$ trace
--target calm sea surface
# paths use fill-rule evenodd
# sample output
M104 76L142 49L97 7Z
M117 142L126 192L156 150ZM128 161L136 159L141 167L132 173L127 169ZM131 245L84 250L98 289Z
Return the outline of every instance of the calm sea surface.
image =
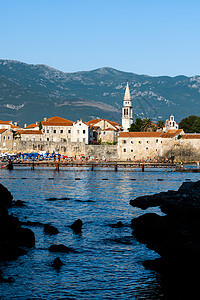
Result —
M156 253L139 244L133 236L130 226L131 219L144 213L144 211L130 206L128 201L138 196L155 193L172 189L177 190L181 183L187 180L195 181L199 179L199 174L183 173L178 173L162 170L146 169L144 173L140 171L120 170L116 172L110 170L80 171L73 169L66 171L42 170L16 169L12 171L0 170L0 182L8 188L16 200L26 201L27 206L23 208L14 208L9 210L22 221L31 221L51 224L59 228L59 234L52 236L45 234L42 226L29 227L34 231L36 239L36 246L28 251L27 255L19 257L17 261L0 263L0 267L3 271L5 276L13 276L16 282L0 284L0 299L164 299L164 295L155 272L146 270L142 265L143 260L159 257ZM50 245L60 243L72 247L79 253L64 254L60 253L50 253L48 249ZM74 234L69 226L79 217L83 222L82 234ZM64 264L58 272L50 265L56 257L60 257ZM121 220L125 226L121 228L111 228L111 224L116 223ZM68 200L47 201L53 197L58 198L67 197ZM160 213L159 208L154 208L147 211Z

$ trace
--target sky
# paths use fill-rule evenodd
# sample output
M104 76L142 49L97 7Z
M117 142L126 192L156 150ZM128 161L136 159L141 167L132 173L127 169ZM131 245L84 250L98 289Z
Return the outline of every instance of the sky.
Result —
M0 59L18 60L30 64L44 64L65 72L87 71L103 67L111 67L123 71L154 76L166 75L171 76L182 75L191 76L200 74L200 0L194 0L72 0L0 0Z

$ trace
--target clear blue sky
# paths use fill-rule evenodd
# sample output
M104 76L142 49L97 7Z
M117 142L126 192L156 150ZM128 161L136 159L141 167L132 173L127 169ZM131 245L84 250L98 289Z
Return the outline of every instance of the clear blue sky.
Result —
M66 72L71 72L94 69L105 66L136 73L156 76L163 75L175 76L179 74L190 76L200 74L200 0L194 0L65 0L0 0L0 58L17 60L34 64L45 64Z

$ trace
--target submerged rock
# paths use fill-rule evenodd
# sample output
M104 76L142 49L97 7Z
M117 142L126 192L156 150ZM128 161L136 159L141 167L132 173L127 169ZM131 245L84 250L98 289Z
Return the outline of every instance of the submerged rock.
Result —
M113 228L120 228L124 226L122 222L120 221L115 224L114 224L109 225Z
M52 262L52 266L56 269L60 269L63 264L59 257L58 257Z
M52 235L58 234L59 232L57 228L51 225L47 224L45 224L44 227L44 232L49 234Z
M77 253L77 251L70 247L68 247L62 244L57 244L59 245L53 244L55 245L51 245L49 248L49 251L52 252L56 252L67 253L71 253L69 252L73 253Z
M81 233L81 231L83 223L81 219L77 219L70 227L75 233Z

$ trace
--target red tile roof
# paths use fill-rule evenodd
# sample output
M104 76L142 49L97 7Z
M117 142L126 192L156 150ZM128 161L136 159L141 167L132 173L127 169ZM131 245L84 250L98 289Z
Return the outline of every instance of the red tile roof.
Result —
M200 139L200 134L186 134L181 137L184 139Z
M23 130L16 132L22 134L20 135L25 134L30 134L28 135L32 134L34 135L38 134L42 134L41 130Z
M8 129L0 129L0 134L1 134Z
M34 128L40 126L36 124L31 124L25 127L26 128Z
M162 133L160 132L123 132L119 134L119 138L122 137L138 138L143 137L148 137L146 138L153 137L160 137Z
M183 130L181 129L177 129L179 130L169 130L165 133L162 133L161 137L164 138L172 138L176 136L181 134Z
M56 116L54 117L49 118L45 121L42 121L42 125L45 126L72 126L73 124L73 122L69 120Z

